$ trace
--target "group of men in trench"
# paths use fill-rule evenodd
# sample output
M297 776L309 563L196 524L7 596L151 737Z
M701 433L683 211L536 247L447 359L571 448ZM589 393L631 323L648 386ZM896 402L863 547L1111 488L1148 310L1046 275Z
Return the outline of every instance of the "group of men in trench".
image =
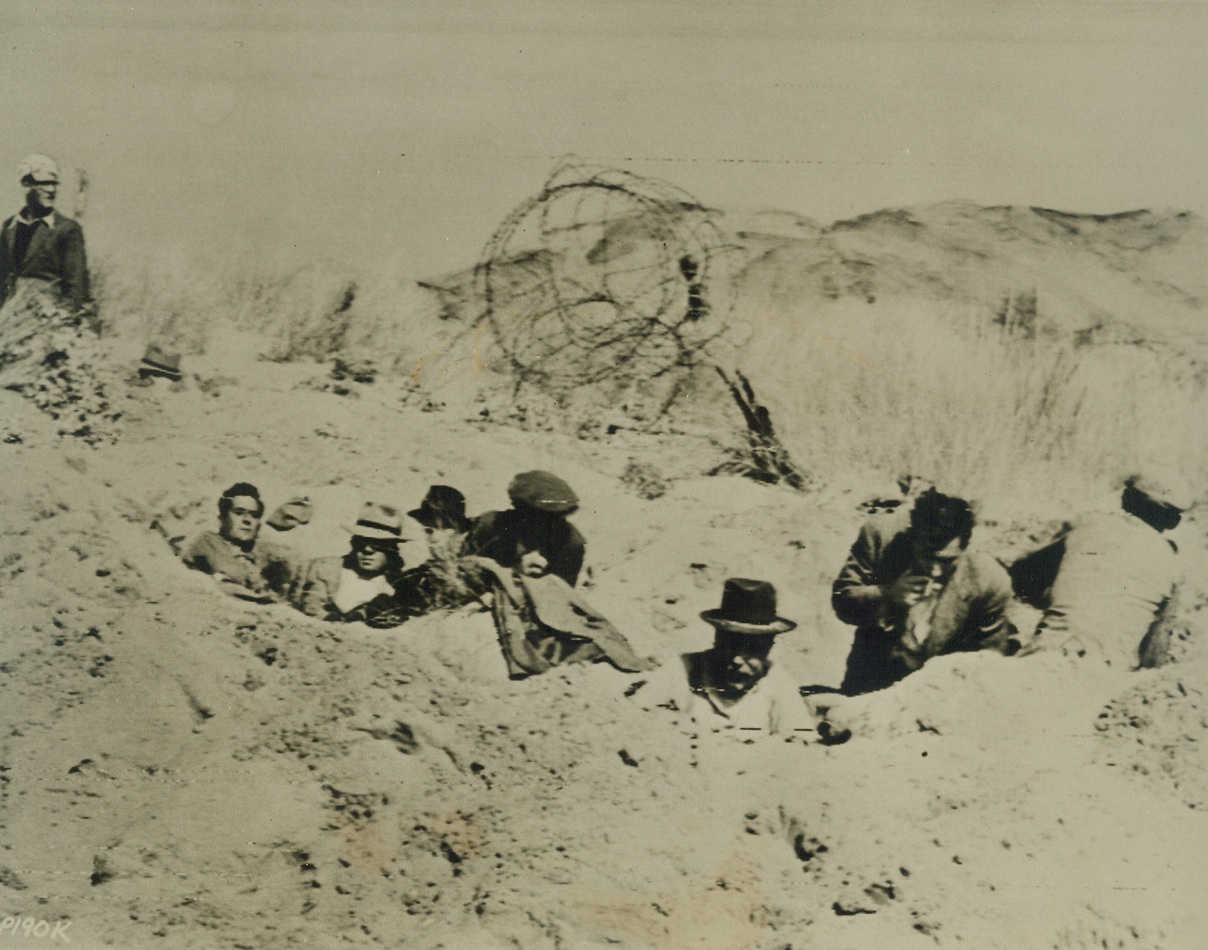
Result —
M418 508L404 515L391 505L366 502L354 524L346 527L351 539L346 553L302 561L287 545L260 537L266 508L255 485L235 483L218 499L219 531L199 534L182 553L185 565L213 576L227 594L259 602L285 601L309 616L333 622L362 622L374 628L392 628L426 612L475 603L490 606L509 674L518 679L566 663L606 660L625 672L649 668L615 627L592 607L576 587L584 562L585 540L567 518L578 508L578 497L564 480L543 470L517 474L507 489L513 507L467 518L464 495L452 486L433 485ZM266 523L279 534L309 521L313 510L308 499L294 498L270 514ZM405 522L421 527L426 536L427 556L415 565L407 563L403 550L415 532L405 530Z
M1175 546L1162 535L1174 529L1194 499L1170 477L1149 473L1126 481L1118 510L1085 516L1009 568L971 546L976 517L966 500L930 488L894 511L875 515L864 525L832 587L832 609L856 631L838 692L855 695L888 688L940 654L987 650L1011 656L1055 646L1122 665L1156 666L1165 661L1171 629L1167 617L1179 574ZM214 576L225 590L247 599L288 602L304 613L327 620L390 628L427 611L475 601L490 605L510 676L524 677L564 663L603 661L635 673L652 668L576 589L585 554L585 539L567 519L579 505L571 486L548 472L518 474L508 489L513 508L466 518L463 494L450 486L434 486L411 517L422 525L437 556L409 566L402 555L403 517L389 505L367 504L352 528L349 551L300 563L290 549L260 537L266 507L254 485L237 483L219 498L219 530L197 537L183 552L186 565ZM795 622L777 616L776 591L768 581L733 578L724 583L720 606L700 615L716 631L711 649L682 656L653 673L639 691L646 705L666 705L728 728L787 734L810 727L799 690L769 657L775 638L796 628ZM52 157L28 156L17 171L26 204L0 226L0 303L22 292L48 294L77 317L91 309L83 234L79 224L56 209L60 172ZM266 523L279 532L309 520L310 503L297 498L276 510ZM180 380L178 358L150 347L139 374ZM1034 631L1016 631L1008 614L1013 595L1044 611Z
M432 486L419 508L406 516L423 527L436 555L415 566L403 562L404 517L392 507L369 503L350 527L347 553L300 563L287 549L259 537L266 506L253 485L235 484L219 498L219 530L197 536L182 554L186 565L212 575L230 592L252 600L285 600L311 617L390 628L431 610L477 602L491 609L509 675L519 679L564 663L607 662L621 671L649 674L636 693L643 706L676 709L715 732L762 733L789 737L816 727L800 688L770 656L777 637L797 628L794 621L778 616L776 589L767 581L737 577L724 581L720 606L699 614L714 630L713 646L661 666L637 655L621 633L593 608L577 588L587 543L568 518L579 506L577 495L564 480L546 471L517 474L508 487L512 508L467 518L463 493L449 486ZM894 509L873 514L863 526L832 586L831 602L838 619L856 628L842 683L832 691L852 696L889 688L935 657L958 652L989 651L1009 656L1052 647L1130 667L1162 664L1171 630L1166 616L1180 578L1175 545L1162 535L1176 527L1192 499L1152 473L1127 479L1116 511L1087 514L1008 567L971 545L977 519L968 501L928 487ZM277 509L267 523L281 531L310 519L309 502L296 498ZM1019 631L1008 610L1015 596L1043 610L1035 631Z

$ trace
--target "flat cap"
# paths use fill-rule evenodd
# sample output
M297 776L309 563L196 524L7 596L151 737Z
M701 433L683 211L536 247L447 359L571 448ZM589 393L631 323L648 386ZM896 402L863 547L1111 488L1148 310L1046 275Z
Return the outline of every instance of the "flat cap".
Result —
M536 470L517 474L508 486L508 496L514 503L549 512L567 514L578 508L579 501L574 492L566 482L557 476L545 471Z

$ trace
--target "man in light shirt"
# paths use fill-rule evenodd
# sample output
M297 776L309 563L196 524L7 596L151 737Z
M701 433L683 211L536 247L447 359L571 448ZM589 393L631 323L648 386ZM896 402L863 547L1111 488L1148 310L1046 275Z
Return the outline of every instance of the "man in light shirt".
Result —
M1163 534L1176 528L1194 500L1192 491L1172 473L1149 472L1126 480L1119 510L1089 513L1076 519L1050 543L1018 561L1010 568L1018 590L1045 610L1029 649L1063 648L1078 655L1090 654L1111 665L1151 667L1166 662L1171 631L1168 617L1181 573L1177 549Z
M308 615L337 622L362 621L376 627L397 626L413 613L413 594L404 571L404 563L400 548L403 538L401 515L394 507L370 502L365 505L355 525L347 529L352 534L350 550L346 555L317 558L308 563L293 587L290 598L295 607Z
M815 723L797 687L769 655L777 636L795 629L797 623L777 616L775 587L766 581L732 577L724 583L721 608L702 612L701 618L714 628L714 644L709 650L684 654L659 669L635 694L643 709L666 708L689 716L698 731L723 734L744 742L764 736L778 736L786 739L812 732Z

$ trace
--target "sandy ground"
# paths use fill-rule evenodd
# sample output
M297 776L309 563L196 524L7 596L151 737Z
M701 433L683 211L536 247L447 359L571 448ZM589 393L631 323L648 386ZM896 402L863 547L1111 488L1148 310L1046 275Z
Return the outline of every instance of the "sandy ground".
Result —
M315 522L281 538L308 553L340 553L341 529L366 497L413 507L434 481L461 486L473 512L504 505L507 478L526 467L561 472L585 500L576 521L589 540L590 596L642 652L664 658L707 644L710 632L696 614L717 604L725 576L767 577L781 589L781 613L800 622L773 655L800 683L837 684L851 633L829 613L829 585L863 516L859 504L876 486L839 484L807 495L702 473L714 450L696 438L616 436L589 442L465 421L456 412L420 412L386 384L360 387L357 398L320 391L316 366L256 363L249 340L232 336L189 367L216 384L174 392L163 383L122 393L122 439L93 449L56 436L54 423L15 393L0 392L4 467L7 489L0 544L3 591L0 914L69 922L73 947L330 947L793 950L933 947L1199 950L1208 938L1208 769L1208 652L1202 638L1179 644L1179 663L1137 674L1047 652L1020 660L986 656L945 657L890 691L856 700L813 697L856 727L851 742L717 744L668 714L643 712L625 693L640 678L600 666L569 668L519 682L507 681L488 614L466 610L421 618L391 632L316 622L285 608L229 600L178 562L164 537L212 528L216 495L236 479L256 482L272 505L305 491L317 502ZM630 459L655 464L670 484L662 498L640 499L619 478ZM112 343L113 363L131 365L138 354Z

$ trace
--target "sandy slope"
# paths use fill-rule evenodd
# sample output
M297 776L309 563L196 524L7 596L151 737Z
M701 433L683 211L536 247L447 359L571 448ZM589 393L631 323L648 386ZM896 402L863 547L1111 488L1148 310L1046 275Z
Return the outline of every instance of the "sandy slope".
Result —
M256 481L272 503L304 490L318 501L319 518L287 539L311 553L340 551L343 523L366 496L412 506L430 481L461 485L473 511L501 505L512 472L541 465L563 473L581 492L595 602L624 626L638 650L665 658L708 641L697 612L716 605L723 577L736 573L772 578L800 628L778 647L779 659L800 683L836 683L851 633L828 613L828 584L854 534L868 487L834 486L811 496L700 474L712 449L688 437L582 441L461 421L457 414L407 409L388 385L360 387L359 399L317 391L314 367L255 363L249 341L234 337L190 365L216 388L130 390L121 441L93 450L56 438L51 422L12 393L0 392L5 431L23 440L2 446L8 488L0 542L3 577L2 913L71 920L74 947L145 947L702 948L1200 948L1208 931L1203 854L1208 850L1207 657L1202 638L1165 670L1134 675L1047 653L1024 660L969 656L939 661L890 692L832 704L858 734L847 744L719 746L687 734L674 715L643 714L623 693L636 679L604 667L576 668L521 682L506 681L488 615L466 611L421 619L393 632L324 625L279 606L258 607L227 599L178 564L153 519L174 536L210 526L214 496L236 478ZM628 458L654 462L672 480L669 492L653 502L636 497L618 479ZM114 362L134 359L119 342Z

